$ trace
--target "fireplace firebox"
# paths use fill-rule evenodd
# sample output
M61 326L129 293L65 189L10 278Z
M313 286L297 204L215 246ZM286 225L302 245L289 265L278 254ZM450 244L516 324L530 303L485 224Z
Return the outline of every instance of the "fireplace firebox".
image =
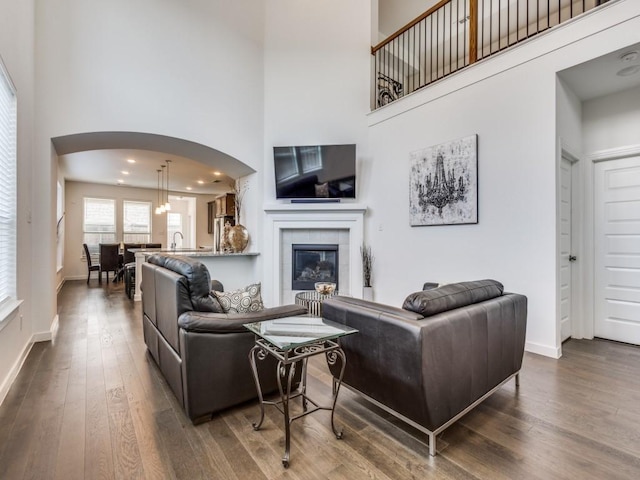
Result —
M292 244L292 290L315 290L315 282L331 282L336 284L336 288L338 288L338 272L339 266L338 249L339 245L327 244Z

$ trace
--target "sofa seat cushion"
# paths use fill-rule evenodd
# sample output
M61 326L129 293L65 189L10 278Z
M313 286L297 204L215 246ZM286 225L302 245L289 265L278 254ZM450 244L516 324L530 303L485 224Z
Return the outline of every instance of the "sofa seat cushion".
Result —
M481 280L448 284L438 288L416 292L409 295L405 300L402 308L414 312L418 313L426 317L432 316L436 314L498 297L503 294L503 286L500 282L493 280L487 279Z

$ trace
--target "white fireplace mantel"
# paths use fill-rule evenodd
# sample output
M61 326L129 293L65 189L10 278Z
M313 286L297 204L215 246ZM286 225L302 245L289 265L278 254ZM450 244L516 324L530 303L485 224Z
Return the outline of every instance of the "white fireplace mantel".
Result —
M341 287L341 291L352 296L361 298L363 290L362 271L360 248L364 240L364 216L367 209L364 205L355 203L299 203L265 205L265 248L264 255L265 281L262 287L262 293L268 305L280 305L280 290L282 270L282 260L281 235L283 230L298 229L323 230L332 229L347 230L349 234L349 284L347 288Z

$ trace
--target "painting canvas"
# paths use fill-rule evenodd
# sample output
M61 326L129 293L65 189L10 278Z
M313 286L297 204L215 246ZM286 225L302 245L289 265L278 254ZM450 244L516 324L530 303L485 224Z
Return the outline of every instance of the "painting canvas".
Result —
M477 144L477 135L472 135L412 152L410 156L411 167L410 178L410 226L469 224L478 223Z

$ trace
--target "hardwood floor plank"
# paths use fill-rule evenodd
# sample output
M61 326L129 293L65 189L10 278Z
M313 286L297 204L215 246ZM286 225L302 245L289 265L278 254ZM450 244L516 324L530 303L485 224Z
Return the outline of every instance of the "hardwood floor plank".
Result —
M113 459L116 478L131 479L144 478L144 471L140 455L136 436L124 388L119 387L111 389L107 393L107 406L109 413L109 424L111 436L111 448Z
M101 342L98 333L94 328L90 328L87 340L87 382L85 420L85 478L106 479L115 478L114 468L111 449L111 436L109 428L109 416L106 398L106 393L104 377L104 371L102 363Z
M12 431L16 424L16 419L33 381L39 367L39 365L46 347L46 343L42 342L34 345L26 359L22 368L14 383L0 407L0 458L1 460L7 444L11 439Z
M267 478L251 456L240 442L224 420L218 416L206 424L212 439L217 443L222 453L229 464L235 475L240 480L249 478L258 480Z
M87 344L86 339L76 339L73 344L73 355L70 369L63 415L55 472L55 478L61 480L82 480L84 476L85 437L86 396Z
M167 452L172 468L174 474L177 479L191 480L208 478L197 460L198 458L189 443L173 409L169 409L156 414L157 427L161 438L164 444L164 450Z

